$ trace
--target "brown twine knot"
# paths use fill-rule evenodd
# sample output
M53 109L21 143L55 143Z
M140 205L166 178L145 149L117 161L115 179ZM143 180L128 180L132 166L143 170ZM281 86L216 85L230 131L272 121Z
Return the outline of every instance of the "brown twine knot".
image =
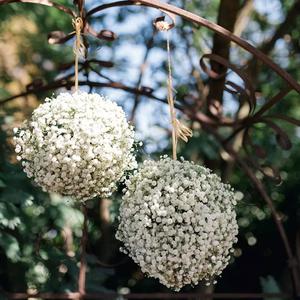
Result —
M155 22L155 26L158 31L166 31L170 29L170 24L169 26L168 22L164 21L160 20L162 21L157 21Z
M175 14L171 13L167 11L162 10L162 12L163 12L170 18L172 22L170 23L169 24L166 20L165 22L165 16L161 16L155 19L153 23L154 27L155 25L156 30L161 31L167 31L171 29L175 26Z
M74 29L75 29L75 40L73 48L73 50L75 57L75 91L78 91L78 65L79 57L81 57L81 58L85 56L85 50L86 50L82 39L81 32L83 28L83 21L81 17L76 17L76 18L72 20L72 24Z

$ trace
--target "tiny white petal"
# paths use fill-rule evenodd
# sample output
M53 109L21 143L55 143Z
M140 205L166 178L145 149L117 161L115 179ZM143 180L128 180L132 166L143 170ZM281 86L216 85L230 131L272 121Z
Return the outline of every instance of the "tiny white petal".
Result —
M35 109L29 122L25 122L22 128L14 129L17 159L20 160L28 177L33 177L35 182L42 187L44 191L55 192L73 197L82 201L98 196L107 198L115 190L119 181L123 179L126 171L133 170L136 166L134 151L134 130L127 122L124 111L115 103L104 97L97 94L91 94L80 92L75 94L63 93L52 99L47 98L45 102Z
M140 167L126 182L126 187L120 209L119 226L115 237L124 243L123 250L137 263L141 266L142 271L153 277L158 278L160 282L170 288L177 290L188 284L196 284L202 280L210 284L216 276L220 275L223 270L228 264L233 244L235 243L238 230L235 211L235 195L230 186L222 183L219 177L208 169L182 159L177 161L164 156L158 161L145 160Z

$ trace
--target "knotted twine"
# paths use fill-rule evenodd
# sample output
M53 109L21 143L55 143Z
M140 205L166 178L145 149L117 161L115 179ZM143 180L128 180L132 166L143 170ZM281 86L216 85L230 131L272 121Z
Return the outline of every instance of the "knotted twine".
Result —
M180 139L187 143L188 138L192 136L192 130L183 124L176 118L176 114L174 104L174 99L173 94L174 90L173 85L172 70L172 66L170 46L170 42L169 31L173 26L168 24L167 22L160 19L159 21L155 22L155 26L157 30L162 31L166 31L167 35L167 45L168 67L168 72L167 87L168 93L167 98L168 102L172 128L172 151L173 159L176 160L177 158L177 151L178 139Z
M76 17L76 18L72 20L72 24L74 29L75 29L75 39L73 47L73 51L75 56L75 92L79 91L78 90L78 65L79 59L80 57L84 57L85 53L85 47L82 38L81 33L83 26L83 21L81 17Z

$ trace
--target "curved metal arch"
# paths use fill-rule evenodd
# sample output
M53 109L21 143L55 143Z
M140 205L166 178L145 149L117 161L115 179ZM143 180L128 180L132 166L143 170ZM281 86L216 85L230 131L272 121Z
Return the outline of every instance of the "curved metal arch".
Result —
M87 12L86 17L88 17L98 12L114 7L128 6L132 5L149 7L154 8L161 10L180 16L185 19L191 22L205 27L213 31L224 38L233 42L252 54L261 61L268 66L275 72L283 79L294 89L300 94L300 84L289 74L275 63L269 57L245 40L238 37L231 32L224 28L218 25L195 14L167 3L163 3L157 0L126 0L124 1L118 1L111 3L104 4L97 6L93 8Z

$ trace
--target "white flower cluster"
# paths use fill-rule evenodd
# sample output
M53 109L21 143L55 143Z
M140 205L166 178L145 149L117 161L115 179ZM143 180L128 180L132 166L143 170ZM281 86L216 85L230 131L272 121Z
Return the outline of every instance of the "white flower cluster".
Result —
M34 110L31 121L25 123L23 127L15 130L15 138L16 146L15 150L18 154L17 159L22 161L23 168L28 177L32 177L36 183L46 191L72 196L80 200L86 200L96 196L107 197L115 190L117 182L123 178L126 171L136 168L136 162L134 154L134 131L127 121L123 110L115 103L97 94L90 94L82 92L73 94L63 93L52 99L47 98L45 103Z
M233 244L237 241L238 227L234 208L236 204L235 194L230 186L222 183L219 177L208 169L184 160L177 161L164 156L158 161L146 160L138 170L126 182L126 191L120 208L119 227L116 236L126 246L121 250L129 255L141 268L149 276L158 278L162 284L175 290L180 290L184 285L191 284L196 285L201 279L209 283L216 276L221 274L222 270L228 265Z

